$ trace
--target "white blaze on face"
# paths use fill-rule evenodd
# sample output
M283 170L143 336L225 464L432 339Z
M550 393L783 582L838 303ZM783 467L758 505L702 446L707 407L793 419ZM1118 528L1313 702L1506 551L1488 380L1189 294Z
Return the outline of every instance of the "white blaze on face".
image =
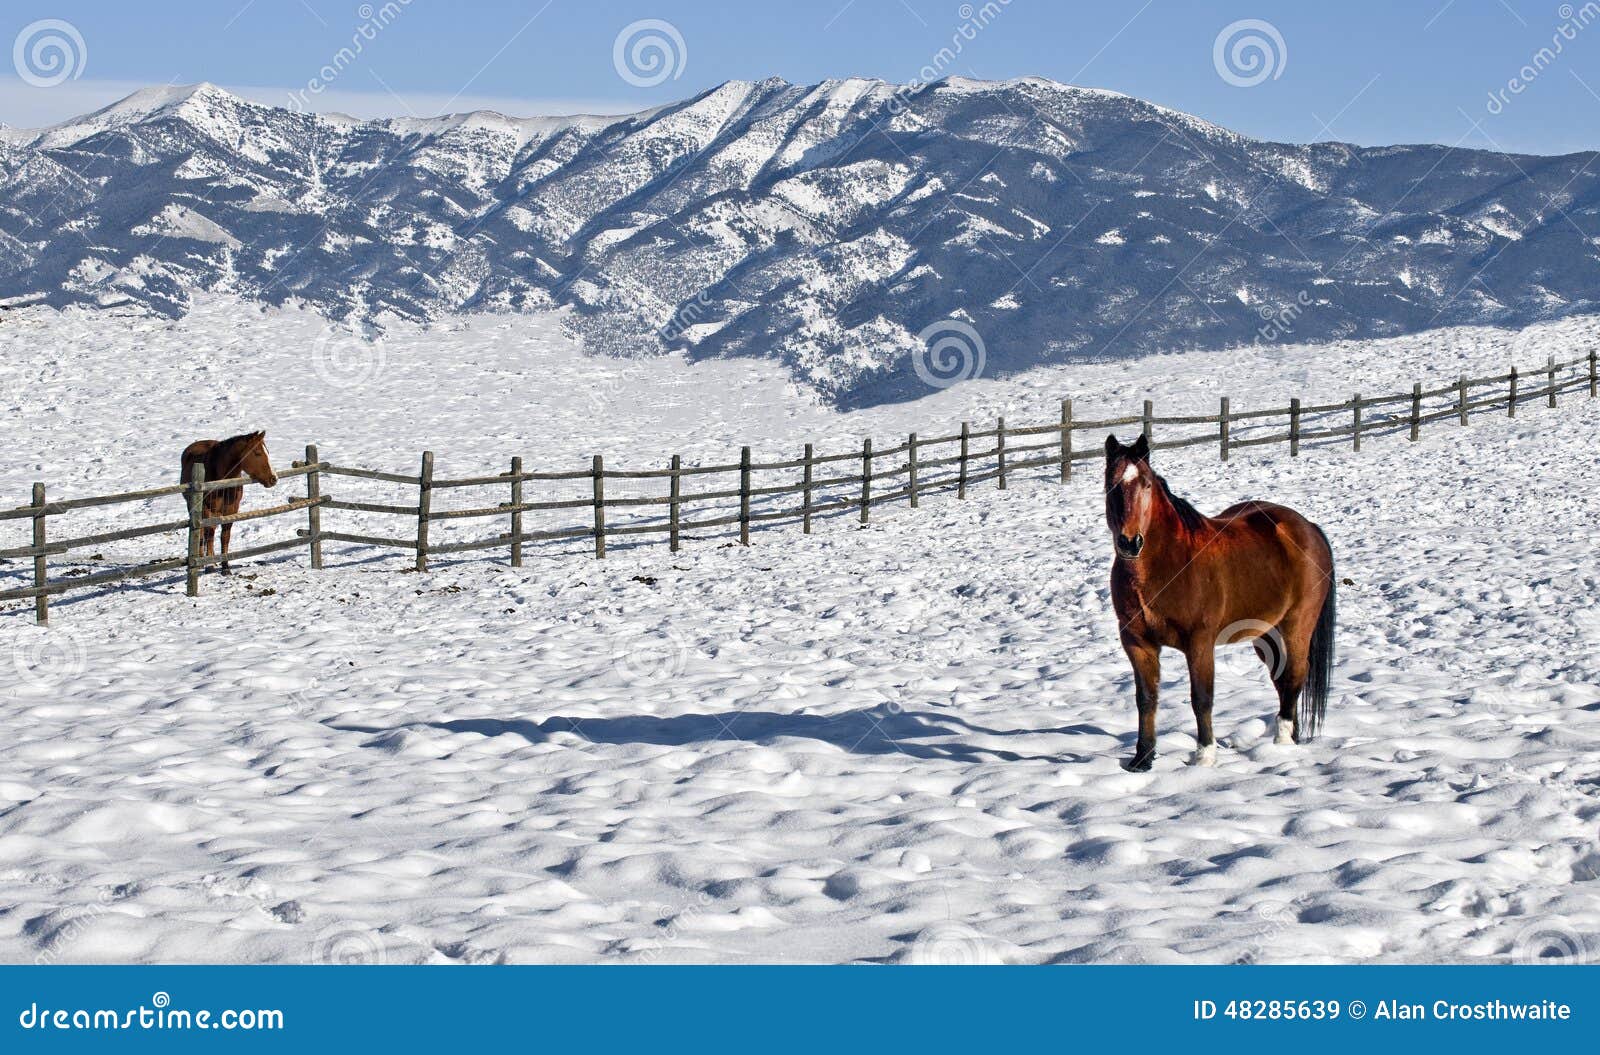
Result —
M1120 487L1131 488L1124 516L1122 531L1130 537L1142 533L1148 519L1152 497L1152 491L1142 463L1129 460L1118 477Z

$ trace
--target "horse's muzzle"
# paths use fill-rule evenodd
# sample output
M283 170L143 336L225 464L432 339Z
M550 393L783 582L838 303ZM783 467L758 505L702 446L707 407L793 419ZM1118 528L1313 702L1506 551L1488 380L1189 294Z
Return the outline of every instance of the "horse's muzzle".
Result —
M1115 548L1118 555L1126 559L1133 559L1138 557L1142 551L1145 541L1141 532L1130 537L1118 533L1115 538Z

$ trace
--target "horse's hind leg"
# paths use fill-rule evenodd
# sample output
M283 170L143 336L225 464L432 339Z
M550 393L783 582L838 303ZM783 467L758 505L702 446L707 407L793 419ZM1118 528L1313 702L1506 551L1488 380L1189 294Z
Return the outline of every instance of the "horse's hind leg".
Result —
M1196 722L1197 749L1191 760L1191 765L1208 766L1215 765L1216 747L1212 723L1214 683L1214 645L1209 641L1191 643L1186 654L1191 688L1191 700Z
M1280 627L1273 632L1277 639L1271 643L1271 655L1263 655L1272 674L1272 679L1279 697L1279 705L1275 743L1280 744L1298 743L1297 705L1308 676L1308 647L1304 644L1297 644L1297 637L1287 628Z
M1303 730L1299 728L1297 707L1309 675L1310 661L1310 643L1320 608L1308 609L1301 606L1291 610L1272 631L1258 642L1266 648L1263 654L1279 697L1279 707L1275 742L1279 744L1301 743Z
M221 526L221 550L224 559L221 565L222 574L231 575L231 568L226 558L230 548L232 523L226 523Z

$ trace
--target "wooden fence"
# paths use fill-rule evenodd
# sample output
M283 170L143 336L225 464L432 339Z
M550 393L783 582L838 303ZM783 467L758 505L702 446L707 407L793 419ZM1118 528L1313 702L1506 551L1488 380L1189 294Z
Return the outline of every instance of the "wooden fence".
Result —
M201 465L188 483L108 495L49 502L44 483L34 483L30 505L0 511L0 521L30 521L31 544L0 550L0 577L11 561L32 559L31 584L0 591L0 602L31 598L37 623L46 623L50 597L116 583L182 573L189 597L198 595L203 571L223 558L202 556L202 532L228 524L304 514L305 524L294 536L231 551L229 562L250 560L305 547L312 568L322 568L324 542L409 551L419 572L438 556L504 548L513 567L521 566L526 546L590 540L597 559L606 556L607 539L662 536L674 553L693 532L726 531L748 546L751 527L789 520L810 533L817 518L854 514L866 525L874 506L903 500L913 509L929 495L953 490L962 499L976 485L993 480L1002 491L1014 474L1047 467L1069 481L1076 463L1101 458L1099 433L1138 424L1155 450L1214 444L1225 462L1236 449L1286 443L1295 457L1304 443L1347 438L1360 451L1363 437L1404 431L1416 442L1424 425L1449 419L1466 426L1472 412L1499 408L1514 417L1520 405L1542 399L1555 408L1558 395L1586 387L1590 398L1597 396L1596 352L1561 363L1552 358L1530 377L1512 367L1509 372L1374 398L1356 394L1344 402L1236 411L1224 396L1215 415L1157 416L1147 399L1140 414L1101 420L1077 420L1071 400L1062 401L1058 422L1009 428L1003 417L981 431L963 421L958 432L930 438L912 434L897 445L819 454L807 443L800 458L757 462L745 446L736 464L688 465L677 455L659 469L607 469L597 454L587 468L569 471L525 471L519 457L503 473L450 479L435 478L433 452L424 452L416 475L336 465L321 459L315 445L279 479L305 478L305 495L276 505L213 518L202 515L205 492L250 484L245 477L207 482ZM173 499L182 496L188 516L76 537L54 538L50 523L78 510ZM94 573L79 566L52 580L49 559L128 540L181 532L187 541L184 552ZM324 511L403 521L402 533L329 530L321 523ZM376 501L323 493L328 477L404 489L400 501ZM487 537L442 538L432 531L481 520L501 521L505 529ZM452 506L448 495L498 490L505 498ZM1208 431L1166 439L1165 429L1197 426ZM555 518L548 526L528 526L529 515ZM567 494L530 501L530 489Z

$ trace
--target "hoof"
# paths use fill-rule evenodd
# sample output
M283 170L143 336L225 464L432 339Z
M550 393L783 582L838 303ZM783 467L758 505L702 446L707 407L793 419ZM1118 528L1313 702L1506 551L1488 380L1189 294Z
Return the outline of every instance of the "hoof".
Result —
M1296 743L1295 728L1296 723L1292 720L1287 720L1280 717L1277 721L1276 733L1274 743L1280 745L1284 745Z
M1215 744L1200 746L1191 756L1188 764L1192 766L1207 767L1215 767L1217 757L1217 748Z
M1128 772L1150 772L1157 754L1153 751L1141 755L1137 754L1122 764Z

